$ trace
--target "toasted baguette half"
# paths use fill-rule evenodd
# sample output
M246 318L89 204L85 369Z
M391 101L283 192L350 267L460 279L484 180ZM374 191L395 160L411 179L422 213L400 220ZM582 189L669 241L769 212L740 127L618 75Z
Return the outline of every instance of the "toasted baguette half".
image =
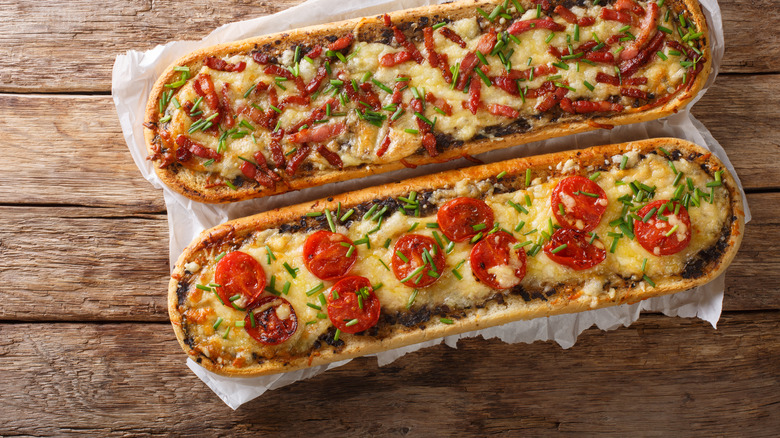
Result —
M664 117L679 111L702 89L711 71L710 43L707 22L696 0L667 0L656 23L670 31L659 51L667 60L654 53L635 76L648 78L648 84L634 84L614 73L612 64L595 64L551 57L546 42L529 39L516 47L510 38L504 47L514 47L514 64L502 66L497 56L488 56L490 78L501 75L506 66L518 72L536 66L556 71L517 82L524 96L501 91L497 85L481 85L482 103L475 115L461 107L471 94L458 93L426 59L420 64L409 62L386 68L375 65L380 55L402 51L393 33L384 23L381 15L309 27L205 48L181 58L163 72L150 94L145 117L145 139L158 176L175 191L200 202L221 203L260 197L431 163L442 162L519 144ZM291 142L291 131L281 141L281 150L287 158L273 159L270 136L275 129L292 129L316 108L325 106L327 95L333 97L328 80L337 80L338 70L347 70L346 83L365 80L387 109L392 96L363 75L365 69L387 87L393 88L396 68L401 76L415 70L409 85L441 97L452 106L452 117L435 110L435 104L427 103L422 114L433 123L434 151L423 145L425 126L415 120L410 105L413 96L411 87L403 91L402 105L406 109L390 127L395 111L379 110L383 119L377 127L355 115L366 108L353 102L338 108L348 116L329 119L333 124L346 123L346 129L335 137L307 146L311 149L297 168L285 167L304 146ZM261 53L283 68L290 68L290 54L298 52L300 57L319 46L325 47L348 34L356 38L350 47L339 51L340 56L350 56L360 44L364 50L356 55L374 59L345 67L332 53L333 71L323 82L310 106L301 108L291 103L283 112L299 111L279 125L260 126L245 111L270 111L268 96L252 92L250 85L273 80L261 74L252 54ZM468 49L461 50L436 32L437 49L450 50L449 66L455 67L464 60L466 50L475 53L478 39L492 28L507 30L513 22L528 19L513 12L512 20L488 22L476 9L491 12L505 1L468 0L389 13L392 23L427 57L422 29L444 22L465 35L477 25L477 35L467 39ZM188 132L198 120L216 112L203 103L197 108L205 113L190 117L172 103L175 96L179 105L196 100L192 83L197 75L212 74L217 97L227 82L231 110L240 138L225 125L217 124L204 131ZM537 110L549 93L526 99L525 94L550 83L568 87L568 77L581 69L587 80L571 79L572 89L564 99L619 102L623 109L584 113L557 102L546 111ZM577 2L551 0L549 9L541 13L568 27L565 32L554 34L549 46L567 51L564 35L573 36L576 30L553 11L558 5L571 8L615 8L609 0L598 6ZM222 155L186 153L178 160L178 134L193 137L193 142ZM208 57L248 64L243 73L228 73L208 68L204 63ZM685 54L674 50L667 41L685 44L676 30L682 21L687 24L683 31L697 36ZM593 39L591 32L601 31L594 27L581 27L574 47ZM619 50L631 42L621 41L608 45L618 67L624 65ZM595 69L616 77L620 84L609 86L595 80ZM496 115L497 103L518 111L518 115ZM316 149L322 145L344 163L328 160ZM260 151L270 167L264 171L251 154ZM189 68L190 79L178 88L170 88L183 77L182 68ZM292 82L287 80L286 92L276 86L280 97L294 95ZM605 21L604 26L614 30L623 25L617 21ZM239 171L246 161L259 165L253 170ZM478 24L458 27L453 24L465 19ZM532 2L520 1L529 10L537 8ZM304 76L306 81L313 75L317 64ZM653 2L637 2L647 10ZM308 62L299 61L299 69L310 66ZM551 32L539 29L540 39ZM379 152L387 138L387 152ZM384 50L371 52L378 43ZM325 53L314 61L322 64ZM237 114L242 104L246 114ZM517 35L531 39L528 32ZM649 66L664 64L652 71ZM587 86L596 88L588 95Z
M744 233L744 216L741 192L726 168L708 150L679 139L660 138L505 161L430 175L271 211L232 221L203 232L181 255L173 271L168 294L169 313L177 337L186 354L209 370L226 376L252 376L284 372L392 349L433 339L517 321L632 303L701 286L723 273L736 254ZM449 251L440 278L428 287L416 289L400 282L388 268L397 238L410 233L434 235L437 210L446 202L460 195L484 200L494 209L497 223L520 241L534 238L555 221L549 201L550 191L561 179L572 175L589 176L606 190L611 204L595 231L607 253L605 262L580 272L551 261L544 252L527 245L527 273L520 284L508 289L491 289L473 276L466 261L474 244L467 241L449 245L443 240L442 251ZM328 295L333 282L318 280L307 271L299 248L305 238L318 230L331 228L354 239L367 235L370 245L357 245L358 261L349 274L369 277L382 306L378 324L358 334L338 333L327 317L318 294ZM273 292L290 301L297 317L297 329L290 339L277 345L263 345L235 324L246 320L248 313L219 302L214 275L216 260L235 251L247 252L261 264ZM620 233L623 228L609 224L622 214L618 195L636 198L629 186L652 186L654 199L665 198L680 189L681 203L688 199L693 237L687 248L674 256L655 256L624 235L615 245L608 233ZM421 216L399 214L410 197L416 198ZM365 231L377 225L376 213L386 206L378 232ZM511 208L513 198L528 214ZM675 189L660 184L677 179ZM710 205L704 191L715 194ZM698 196L700 208L693 204L692 196Z

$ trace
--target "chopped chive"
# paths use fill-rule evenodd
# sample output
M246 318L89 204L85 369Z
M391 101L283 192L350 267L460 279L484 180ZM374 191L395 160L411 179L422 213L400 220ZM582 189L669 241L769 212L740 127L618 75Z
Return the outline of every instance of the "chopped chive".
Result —
M415 135L419 134L419 131L415 129L405 129L404 131L407 133Z
M291 276L294 280L297 276L297 274L296 272L298 268L293 268L287 263L289 262L285 262L284 261L283 266Z
M347 322L347 323L344 325L348 327L356 325L356 324L360 321L356 318Z
M497 180L499 180L506 176L507 172L508 171L503 171L496 176Z
M322 311L322 307L318 305L311 303L306 303L307 306L316 310Z
M406 307L408 310L413 305L415 300L418 293L418 289L414 289L407 302Z
M306 215L308 217L318 217L323 215L323 213L321 212L307 212Z
M222 337L223 339L227 339L229 335L231 327L229 325L226 331Z
M526 171L525 183L525 187L530 186L531 182L531 171L532 170L528 169Z
M354 210L356 209L352 208L345 213L345 214L341 216L340 221L344 222L345 221L356 211Z
M653 287L654 287L655 289L656 285L647 275L643 275L643 279L649 284Z
M594 91L595 87L587 81L584 81L584 83L585 87L589 89L590 91Z
M597 172L595 173L588 178L593 181L594 181L600 176L601 172Z
M408 263L409 261L409 260L404 254L397 250L395 253L404 263Z
M335 233L336 231L335 223L334 223L332 215L329 209L326 208L325 211L326 219L328 223L330 230Z
M508 200L507 203L517 211L520 213L528 214L529 212L527 209L520 205L510 200Z
M419 274L425 269L427 265L422 265L424 266L420 266L411 272L408 276L401 280L400 279L401 283L404 283L412 279Z
M216 331L220 325L223 321L223 319L222 317L218 317L216 321L213 325L213 329Z
M440 22L433 26L432 27L434 31L439 29L439 28L443 27L448 24L445 22Z
M627 155L623 155L621 159L621 163L619 167L620 170L624 170L627 164L628 159Z
M227 253L223 251L223 252L218 255L215 259L215 262L219 262L226 254Z
M245 321L236 321L234 324L235 327L241 328L245 327Z
M561 251L567 248L568 245L567 244L563 244L559 246L552 250L551 251L552 254L556 254Z
M387 238L383 245L384 248L389 248L390 242L391 244L391 239L389 238Z
M525 225L525 221L520 221L514 229L515 232L518 232L522 230L522 229Z
M444 323L445 324L452 324L455 322L451 319L447 318L440 318L440 322Z
M364 215L362 218L362 220L366 220L374 214L378 208L378 204L374 204Z
M480 240L483 236L483 232L480 232L474 236L470 239L470 243L475 243Z

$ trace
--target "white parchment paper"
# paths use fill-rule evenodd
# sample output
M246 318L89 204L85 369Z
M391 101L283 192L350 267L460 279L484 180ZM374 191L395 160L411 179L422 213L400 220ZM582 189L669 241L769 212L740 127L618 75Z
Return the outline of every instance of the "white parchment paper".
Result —
M472 164L463 160L376 175L358 180L342 182L268 198L225 205L210 205L192 201L168 189L157 177L147 156L142 126L146 102L155 81L167 66L183 55L203 47L306 26L443 2L435 0L311 0L274 15L223 25L200 41L177 41L143 52L133 51L117 56L113 69L112 94L125 139L131 154L142 175L156 188L162 189L167 209L170 235L170 259L172 268L183 249L203 230L230 220L274 208L329 196L346 191ZM382 366L407 353L443 342L454 349L459 338L479 336L515 343L554 340L563 348L571 348L582 331L594 325L603 330L610 330L636 321L641 311L662 312L668 316L697 317L709 322L715 327L721 312L725 279L721 276L713 282L689 291L632 304L567 315L515 322L502 326L452 336L377 354L378 364ZM736 178L736 174L723 149L704 126L690 114L689 107L668 118L606 130L601 130L484 153L477 157L486 162L564 150L664 136L683 138L708 148L723 161ZM187 365L227 404L234 409L272 389L314 376L329 369L346 364L348 360L313 368L257 378L231 378L215 375L188 359ZM701 0L710 26L714 70L705 87L694 102L699 99L714 81L724 53L724 42L720 8L715 0ZM745 203L746 221L750 219L749 209Z

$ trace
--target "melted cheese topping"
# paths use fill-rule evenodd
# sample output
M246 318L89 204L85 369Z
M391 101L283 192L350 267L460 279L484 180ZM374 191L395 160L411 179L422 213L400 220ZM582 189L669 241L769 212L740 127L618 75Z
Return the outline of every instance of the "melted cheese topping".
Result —
M580 285L584 293L580 299L595 305L597 297L605 295L615 299L615 290L608 285L628 277L640 283L640 288L650 288L642 279L644 275L661 280L678 275L693 256L715 244L729 215L728 191L723 187L715 187L712 204L702 197L698 207L691 204L689 211L692 237L689 245L677 254L658 257L648 252L636 241L624 236L618 240L614 252L610 252L611 240L607 235L621 230L609 223L621 216L621 197L633 194L629 182L656 187L654 199L672 199L675 191L675 174L667 159L653 153L640 160L635 152L631 164L621 171L617 165L601 173L595 181L606 193L609 205L595 232L600 237L594 243L607 249L606 260L591 269L577 271L551 261L542 250L527 257L526 275L520 284L527 290L550 290L561 284ZM270 284L273 276L277 291L281 291L283 283L290 282L288 294L282 296L289 301L298 318L298 328L291 339L277 346L264 346L253 340L243 329L234 328L227 338L223 338L225 329L244 319L245 313L221 304L215 294L193 289L186 302L185 320L204 311L210 312L202 323L188 326L201 350L208 354L236 357L256 352L267 357L307 352L319 337L330 329L331 323L324 313L306 304L320 305L320 296L334 283L318 279L304 267L302 247L309 234L303 232L287 233L274 228L257 232L235 249L249 254L262 264ZM348 228L336 220L336 231L344 234L354 241L368 236L370 245L357 245L358 259L349 274L367 277L375 285L383 284L376 292L384 313L405 312L415 289L402 284L388 268L396 241L414 227L414 233L431 236L439 230L425 226L436 221L435 213L426 217L412 217L396 212L384 218L378 232L368 234L378 226L372 220L357 220ZM492 191L499 185L491 181L460 181L453 187L436 190L428 200L438 207L458 196L483 197L494 213L496 222L520 241L545 242L541 232L551 232L549 227L557 224L550 203L551 191L565 175L547 179L536 178L528 189L498 194ZM455 243L453 250L446 254L446 267L437 281L430 286L417 291L412 309L445 305L452 309L472 308L498 293L474 277L469 262L470 242ZM713 179L695 163L680 159L674 162L674 169L683 173L682 184L689 178L694 186L702 189ZM497 267L491 271L501 285L512 286L518 281L514 274L520 261L515 256L508 266ZM211 262L192 275L198 284L207 285L214 282L214 254ZM508 201L524 206L529 213L520 213ZM223 324L216 332L212 326L217 318L223 318ZM285 264L296 270L296 276L290 276ZM267 244L276 258L268 257ZM459 266L460 280L452 270ZM306 294L319 286L319 292ZM388 239L391 243L387 249L383 246ZM670 221L676 220L675 215L669 215Z
M405 110L390 126L388 120L397 111L392 107L391 95L377 86L373 86L385 109L379 111L385 119L378 127L360 119L356 111L365 111L364 107L354 102L340 105L338 112L346 115L329 117L328 123L347 122L347 132L326 141L327 148L339 155L345 167L395 162L420 152L421 144L416 118L409 107L413 89L422 94L430 92L448 102L453 111L449 116L437 112L433 104L425 104L424 116L435 123L433 132L450 135L454 140L468 141L492 126L509 124L515 120L487 112L488 103L512 107L533 130L551 122L538 118L536 107L547 95L534 98L512 95L497 86L481 86L482 106L476 116L462 106L470 98L468 93L454 89L444 78L440 70L431 66L423 42L416 44L425 59L420 65L412 61L385 68L378 62L382 56L405 50L395 42L391 45L355 40L346 57L346 65L336 58L331 64L332 74L324 80L309 106L289 105L279 116L279 126L283 129L302 121L318 108L350 86L350 80L375 80L392 89L396 83L395 79L402 75L411 77L408 88L403 91ZM526 92L540 87L547 81L569 85L566 97L572 100L619 101L625 108L623 112L633 112L634 98L621 97L619 86L598 82L595 77L600 73L616 76L616 68L613 64L583 62L577 59L561 60L549 53L550 46L563 50L593 41L604 42L614 35L637 35L641 32L636 26L600 18L603 7L598 6L574 7L570 10L579 18L592 17L597 21L591 26L577 28L552 12L549 16L557 23L565 27L565 31L555 32L540 28L518 34L515 38L507 38L501 52L508 56L506 65L497 55L486 54L490 76L498 76L506 72L507 64L514 70L526 70L534 67L558 65L554 73L518 81L518 85ZM213 172L230 181L241 174L242 158L253 160L254 152L261 151L273 168L269 146L271 132L241 115L237 117L235 127L220 146L218 137L200 130L188 132L195 121L184 108L169 102L163 114L171 117L169 124L163 126L174 140L180 134L189 135L193 141L224 155L217 161L196 157L185 164L193 170ZM266 111L270 108L264 91L259 98L255 93L244 94L260 81L275 85L275 76L263 73L265 66L254 62L250 54L238 54L223 59L234 64L246 62L246 69L241 73L212 70L205 65L190 75L211 75L218 96L226 83L233 110L254 104ZM675 91L686 78L688 67L680 64L692 61L683 53L676 56L674 50L662 47L663 57L656 56L632 76L648 78L646 85L630 86L659 99ZM450 66L455 67L471 52L476 52L479 39L493 25L501 33L513 22L503 18L491 24L480 18L475 9L473 18L464 18L446 25L466 42L466 49L444 37L439 30L434 32L435 51L448 57ZM295 64L293 50L286 50L278 61L286 68L297 69L305 84L313 78L325 58L325 53L311 62L303 60ZM656 23L674 31L665 38L681 42L674 14L667 14L668 8L663 5ZM175 96L180 103L197 101L191 80L176 91ZM292 81L284 81L275 86L281 100L299 94ZM316 169L331 169L335 167L313 150L305 160ZM519 16L512 6L509 11L516 20L537 19L535 5L522 1L528 11ZM619 49L633 43L627 36L625 41L609 44L610 50L619 59ZM287 135L281 142L285 154L292 154L299 145L292 143ZM340 70L348 77L343 86L331 86L328 81L335 78ZM388 135L391 141L387 150L380 158L376 153ZM199 106L205 117L214 112L204 103ZM244 120L249 125L238 125Z

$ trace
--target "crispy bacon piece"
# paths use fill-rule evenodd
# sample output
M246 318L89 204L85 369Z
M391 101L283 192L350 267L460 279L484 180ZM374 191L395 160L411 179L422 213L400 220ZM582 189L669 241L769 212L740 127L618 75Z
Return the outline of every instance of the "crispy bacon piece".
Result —
M483 54L489 54L494 48L497 42L497 33L495 28L491 28L487 34L482 35L477 45L477 50Z
M344 169L343 168L343 162L338 154L328 149L323 145L319 145L317 148L317 152L327 160L332 166L336 167L340 170Z
M636 88L626 88L624 87L620 89L620 94L624 96L629 97L647 100L649 100L648 93L644 91L640 90Z
M252 59L257 63L261 65L266 65L270 63L271 62L271 58L268 54L260 52L253 52L252 55Z
M248 118L252 121L262 126L266 127L268 124L265 112L261 111L256 108L251 106L242 105L237 109L237 113L242 115Z
M271 188L275 188L275 183L269 175L263 172L255 165L247 161L243 161L240 168L241 171L244 176L251 180L254 180L264 187Z
M642 7L632 0L617 0L614 5L615 9L619 11L630 11L637 15L642 15L646 12Z
M595 19L592 17L584 17L578 19L576 15L563 5L557 5L554 10L554 12L560 15L563 19L569 23L573 24L577 24L582 27L592 26L595 22Z
M459 73L456 86L457 89L462 91L470 79L471 74L474 68L478 65L479 61L475 53L469 52L464 58L461 62Z
M510 94L514 96L520 96L520 91L517 85L518 84L516 79L512 79L509 75L502 75L495 77L491 78L492 83L503 90Z
M431 92L427 92L425 96L425 100L429 103L440 109L448 116L452 116L452 109L449 103L445 100L441 98L437 97Z
M327 69L324 62L318 69L316 74L306 86L306 90L307 94L313 94L318 90L322 83L328 75Z
M596 76L596 81L599 83L604 83L616 86L620 86L620 80L618 77L606 74L602 72L598 72Z
M407 40L404 34L397 26L393 25L391 20L388 14L384 14L384 20L385 26L389 27L393 30L395 39L398 44L402 46L405 50L417 64L421 64L424 58L413 42Z
M320 45L316 45L305 55L307 56L311 59L315 59L319 57L322 53L324 48Z
M543 19L536 19L516 21L506 30L511 34L516 35L528 31L536 29L545 29L553 31L561 31L566 30L564 26L555 22L548 17Z
M283 110L291 105L295 105L308 106L310 103L310 99L308 96L294 95L292 96L288 96L282 99L278 106L279 110Z
M541 9L547 12L551 9L551 3L547 0L532 0L532 3L536 5L539 4L541 5Z
M379 63L384 67L392 67L396 65L413 60L410 53L405 51L400 52L386 54L380 57Z
M617 21L625 24L629 24L632 20L630 14L628 13L615 10L613 9L605 8L601 10L600 18L612 21Z
M233 127L235 123L233 111L231 105L231 100L228 94L230 85L229 83L225 83L222 88L221 93L219 104L219 111L221 120L224 126L229 129Z
M393 88L393 93L391 97L391 102L398 105L402 104L403 100L402 90L407 86L409 81L397 81ZM401 75L397 78L401 79L410 77L403 75Z
M246 62L242 61L237 64L230 63L224 60L211 56L205 57L204 63L210 68L216 70L228 72L242 72L246 67Z
M290 141L297 143L302 143L306 142L319 143L325 142L340 135L346 131L346 122L339 122L337 123L327 124L305 129L290 135Z
M561 87L555 87L555 90L552 92L547 94L541 102L537 103L535 109L540 112L545 112L553 108L557 103L563 99L565 95L569 90L565 88Z
M285 171L289 176L295 174L298 168L308 155L310 153L311 147L309 144L305 143L300 146L287 163Z
M210 75L206 74L199 74L193 84L193 88L198 95L203 97L207 105L213 110L218 110L219 104L219 99L216 93L215 88Z
M439 54L439 68L441 71L443 77L447 83L452 83L453 77L451 72L447 54Z
M283 77L291 81L293 81L298 89L300 94L305 96L308 95L306 90L306 86L303 82L303 80L300 75L296 77L293 73L288 70L277 65L269 65L264 69L264 73L270 75Z
M320 143L331 139L340 135L346 131L346 123L344 122L328 124L312 128L308 128L290 135L289 138L292 143L307 143L311 142L316 143Z
M593 101L581 100L572 102L572 106L575 112L580 114L585 113L600 112L621 111L625 108L622 105L616 104L606 101ZM606 129L612 129L610 128L605 128L606 125L600 127Z
M460 36L451 29L447 27L440 28L440 33L446 38L458 45L462 48L466 48L467 46Z
M633 86L644 85L648 83L648 78L646 77L631 77L633 78L628 78L623 80L623 84L626 85Z
M531 89L526 92L526 98L536 98L555 91L556 87L552 81L545 81L540 87L535 89Z
M462 106L466 109L470 110L474 114L476 115L478 109L482 106L481 97L481 80L478 76L474 75L471 80L469 88L469 100L462 102Z
M628 60L634 58L644 46L647 42L652 34L657 28L657 21L659 14L659 6L654 2L649 2L647 10L639 25L640 30L633 41L620 53L621 60Z
M435 68L439 66L440 60L439 55L436 53L433 35L433 31L432 27L427 27L423 29L424 39L424 43L426 50L428 54L428 60L431 66Z
M391 143L391 140L389 132L388 132L385 137L383 141L378 149L376 153L377 157L381 157L385 154L389 147Z
M438 155L437 144L435 136L431 132L432 127L427 123L419 118L414 117L417 123L419 133L422 138L422 144L431 157L434 157ZM423 104L421 100L414 97L410 102L411 107L413 111L418 112L422 114L423 110Z
M621 62L619 67L622 77L629 77L635 73L640 68L652 59L652 58L662 45L664 41L665 37L663 32L657 32L655 36L650 41L634 58Z
M363 99L367 104L371 105L374 111L379 111L382 107L381 101L378 96L373 90L373 84L366 82L359 85L359 87L364 93Z
M497 104L489 104L487 109L489 113L498 116L503 116L509 118L515 119L521 116L519 112L513 108L505 105Z
M216 161L220 161L223 155L211 149L205 147L193 141L185 135L179 134L176 139L176 143L179 147L177 150L177 157L178 159L179 149L183 149L192 154L202 158L213 159ZM179 160L183 162L188 160Z
M565 97L564 96L559 103L559 105L563 111L574 114L576 112L573 108L571 99Z
M276 167L281 169L285 167L285 157L283 151L281 147L281 141L285 134L285 132L282 128L274 132L271 133L271 140L269 144L269 148L271 152L271 157L273 160Z
M593 52L592 51L585 54L584 58L591 61L596 62L610 64L614 64L615 61L614 56L612 53L606 50L601 50Z
M355 37L351 32L333 42L328 45L328 49L332 51L339 51L349 47L353 42Z

